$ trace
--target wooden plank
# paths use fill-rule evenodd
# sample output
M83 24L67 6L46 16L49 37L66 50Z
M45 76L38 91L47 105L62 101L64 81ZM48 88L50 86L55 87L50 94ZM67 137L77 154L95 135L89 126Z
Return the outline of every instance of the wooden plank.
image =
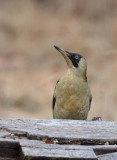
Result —
M66 159L64 158L71 159L84 159L82 158L89 160L89 159L93 160L97 160L97 157L93 151L93 149L92 148L88 148L85 146L80 146L72 145L74 146L68 145L47 144L43 142L35 140L30 140L26 141L21 140L20 143L20 144L22 147L22 152L24 156L24 160L26 158L33 158L31 159L35 160L39 158L41 159L45 158L44 159L48 158L53 159Z
M28 157L30 157L30 159L32 158L34 160L37 158L41 158L40 159L45 158L56 159L54 158L61 159L65 159L63 158L72 159L82 159L93 160L97 160L97 158L93 151L91 150L74 150L70 149L72 150L54 149L40 148L22 147L22 151L25 156L24 155L24 159Z
M0 119L0 148L3 148L1 158L9 158L8 155L9 151L13 151L13 156L10 157L15 159L18 154L20 149L21 160L28 159L32 160L41 159L86 159L98 160L99 156L108 153L117 152L117 122L89 121L67 120L58 120L52 119L52 120L22 119ZM102 145L104 144L110 144L108 145ZM3 152L6 150L8 152Z
M4 148L17 149L19 148L19 143L17 139L15 140L11 138L12 139L8 138L0 138L0 148Z
M116 160L117 158L117 152L114 153L106 154L98 157L98 160Z
M110 145L111 144L117 144L117 122L108 122L88 121L68 120L54 120L56 119L48 120L41 120L17 119L0 119L0 127L1 129L6 128L8 129L13 133L17 134L17 132L20 132L21 136L28 136L28 138L33 139L49 139L53 141L53 139L57 139L59 142L60 143L64 143L69 144L77 142L79 143L80 142L85 145L94 144L103 144L108 141Z
M43 157L47 158L47 157L51 158L55 158L55 157L59 159L64 158L72 158L70 159L77 158L74 156L77 156L78 159L83 159L81 158L88 159L97 159L98 155L107 153L116 152L117 152L117 146L115 145L100 145L96 146L90 145L92 146L78 145L70 145L46 144L45 142L37 140L30 140L24 141L26 140L20 140L20 145L22 146L22 150L24 157L28 157L28 156L35 159L36 158L38 157L43 158ZM77 151L77 155L76 153ZM71 155L72 153L72 157Z
M14 158L17 158L18 154L18 150L7 148L0 148L0 157Z
M18 143L20 142L12 141L11 139L9 140L3 138L1 139L0 137L0 160L18 160L17 157L18 159L19 151L19 144Z
M76 155L78 160L78 158L81 159L81 158L88 159L97 159L98 155L107 153L116 152L117 152L117 146L115 145L100 145L96 146L74 145L65 145L51 144L47 144L43 141L36 140L22 139L11 139L5 138L7 139L1 138L0 139L0 145L4 147L11 148L17 148L19 144L19 149L21 146L21 150L20 154L22 158L21 160L28 158L31 159L35 160L40 158L41 159L46 159L50 158L50 159L54 158L59 159L66 158L73 159L77 158L75 157ZM4 145L5 143L5 147ZM77 155L76 153L77 151Z
M16 145L19 145L20 151L20 158L21 160L28 159L32 160L41 159L83 159L81 158L86 159L97 160L97 157L93 151L93 149L91 147L87 148L86 146L70 145L64 145L46 144L45 142L37 140L22 139L18 139L0 138L0 145L4 147L4 150L6 146L6 151L7 151L7 147L6 144L8 144L8 148L13 148L13 144L15 145L14 148L18 146ZM7 154L3 155L6 152L3 152L2 155L2 156L6 157L9 155ZM4 145L5 143L5 147ZM14 158L14 155L13 156Z
M104 154L117 152L117 145L101 145L95 146L96 145L92 146L94 151L97 156L99 155L103 155Z

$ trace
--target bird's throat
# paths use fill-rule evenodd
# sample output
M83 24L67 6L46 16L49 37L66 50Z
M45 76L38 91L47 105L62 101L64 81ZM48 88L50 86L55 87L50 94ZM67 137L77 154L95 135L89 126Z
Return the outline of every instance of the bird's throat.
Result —
M78 68L69 68L67 72L67 75L71 77L79 77L77 78L84 80L82 81L87 81L87 76L86 69L84 72L82 71Z

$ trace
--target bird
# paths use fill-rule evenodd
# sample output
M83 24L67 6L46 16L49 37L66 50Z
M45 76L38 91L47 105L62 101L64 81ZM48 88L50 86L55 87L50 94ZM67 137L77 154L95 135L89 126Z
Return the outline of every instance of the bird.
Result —
M53 119L62 119L81 120L87 120L88 114L89 111L91 106L92 96L89 85L88 86L87 73L87 64L86 60L83 56L78 53L75 53L63 50L63 49L55 45L54 44L55 49L57 49L61 54L64 58L67 64L68 68L67 73L57 81L54 92L53 96L52 105L53 115Z

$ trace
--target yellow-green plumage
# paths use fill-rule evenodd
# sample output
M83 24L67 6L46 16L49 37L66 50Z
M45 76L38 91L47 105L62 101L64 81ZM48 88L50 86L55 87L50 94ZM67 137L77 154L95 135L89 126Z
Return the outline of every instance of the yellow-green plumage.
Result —
M72 66L68 68L67 74L58 81L55 87L55 89L53 97L53 118L58 119L70 119L83 120L87 119L88 113L90 108L91 100L91 95L90 88L89 88L86 76L86 62L84 58L82 59L81 57L81 60L79 62L79 66L77 67Z

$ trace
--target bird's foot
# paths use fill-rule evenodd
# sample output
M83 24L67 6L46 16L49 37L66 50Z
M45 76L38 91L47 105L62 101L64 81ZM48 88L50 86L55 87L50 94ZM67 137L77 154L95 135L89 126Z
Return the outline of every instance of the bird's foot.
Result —
M101 121L103 119L100 117L94 117L93 116L92 121Z

